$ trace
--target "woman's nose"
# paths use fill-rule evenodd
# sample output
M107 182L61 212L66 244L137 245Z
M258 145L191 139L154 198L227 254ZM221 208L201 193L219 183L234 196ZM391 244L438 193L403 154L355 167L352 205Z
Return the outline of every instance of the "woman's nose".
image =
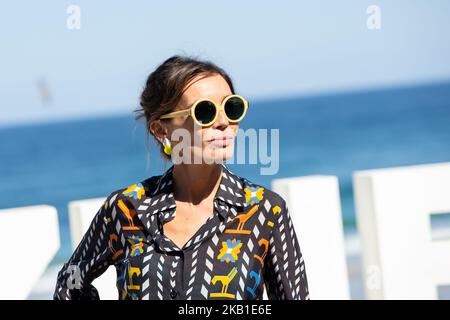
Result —
M220 110L218 114L217 118L214 124L214 127L225 127L229 125L229 122L223 110Z

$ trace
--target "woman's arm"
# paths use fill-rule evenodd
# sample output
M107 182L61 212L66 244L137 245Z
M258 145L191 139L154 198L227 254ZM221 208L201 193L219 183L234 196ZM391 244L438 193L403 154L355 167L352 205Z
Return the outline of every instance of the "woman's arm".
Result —
M265 266L264 279L268 297L271 300L308 300L309 296L305 265L296 234L291 219L288 209L284 200L280 211L277 215L271 236L269 242L269 249L265 261Z
M55 292L53 298L56 300L98 300L99 296L95 287L91 285L92 281L106 271L106 270L112 262L112 252L109 246L109 240L112 234L113 228L113 221L111 215L111 193L96 214L83 238L71 257L68 262L64 264L58 274Z

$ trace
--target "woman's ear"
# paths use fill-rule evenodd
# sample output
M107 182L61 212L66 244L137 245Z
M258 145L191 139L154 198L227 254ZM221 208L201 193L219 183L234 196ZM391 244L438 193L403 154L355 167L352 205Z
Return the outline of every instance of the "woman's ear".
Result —
M168 133L168 131L165 125L158 119L159 120L155 120L150 123L150 130L157 140L161 143L163 143L164 138L167 137Z

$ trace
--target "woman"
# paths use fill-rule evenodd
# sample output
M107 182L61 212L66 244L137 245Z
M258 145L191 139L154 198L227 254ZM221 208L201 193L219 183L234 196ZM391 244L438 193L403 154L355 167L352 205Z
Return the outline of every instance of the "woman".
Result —
M262 299L265 286L269 299L309 299L304 262L285 201L277 194L231 172L222 162L234 153L234 138L248 108L248 102L234 92L232 81L225 71L212 63L185 57L175 56L165 61L149 76L141 97L141 105L137 118L145 117L148 131L161 145L162 154L177 163L160 176L154 176L133 185L112 192L97 213L87 232L70 259L59 272L54 299L98 299L98 292L90 283L111 265L117 269L117 285L120 299Z

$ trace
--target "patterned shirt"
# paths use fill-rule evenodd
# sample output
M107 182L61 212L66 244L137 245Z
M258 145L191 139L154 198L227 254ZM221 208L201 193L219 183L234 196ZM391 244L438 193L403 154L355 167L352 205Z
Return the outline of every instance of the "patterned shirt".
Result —
M141 182L111 193L99 209L80 243L69 260L58 273L54 299L99 299L97 289L90 283L112 264L117 270L118 299L180 299L184 300L219 299L254 300L263 298L263 291L265 286L269 300L309 299L305 265L286 203L278 194L234 174L222 164L222 177L214 199L214 213L181 248L165 235L161 226L175 217L176 207L173 191L173 166L162 175L151 177Z

